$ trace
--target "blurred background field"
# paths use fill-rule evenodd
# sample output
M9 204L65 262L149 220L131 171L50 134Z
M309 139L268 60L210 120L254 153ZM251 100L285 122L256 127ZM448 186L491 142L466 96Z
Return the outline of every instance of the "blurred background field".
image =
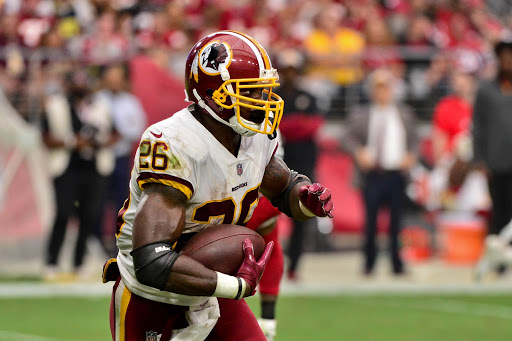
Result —
M470 341L487 340L509 340L512 332L512 295L452 295L426 294L418 295L373 295L284 295L280 300L278 308L279 319L277 341L300 340L417 340L423 341L436 340ZM59 297L23 298L0 298L0 340L67 341L82 341L105 340L109 339L108 316L109 299L105 296L93 297L67 297L59 295ZM247 301L257 311L257 298L252 298Z
M472 266L448 265L439 260L415 265L408 277L397 279L390 275L387 266L384 262L379 263L375 274L371 279L358 274L358 258L356 254L349 252L329 254L307 253L304 258L302 279L297 283L284 279L277 307L278 331L276 340L425 340L454 340L458 341L509 340L512 332L512 296L509 277L495 277L483 283L475 283L472 279ZM101 284L97 276L80 283L48 284L36 278L19 280L1 280L0 288L0 340L67 341L107 340L109 336L108 318L109 296L112 284ZM255 314L259 314L259 294L247 300Z

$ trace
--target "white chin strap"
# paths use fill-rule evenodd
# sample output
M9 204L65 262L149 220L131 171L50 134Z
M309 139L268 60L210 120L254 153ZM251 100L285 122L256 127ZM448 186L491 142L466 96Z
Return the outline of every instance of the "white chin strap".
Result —
M230 118L229 121L229 126L237 133L243 136L254 136L257 132L246 128L241 125L237 118L236 114ZM245 119L241 117L240 118L243 122L245 124L255 129L260 129L262 124L258 124ZM239 110L238 106L235 110Z
M243 136L249 137L253 136L258 132L250 130L246 128L241 125L237 118L237 112L227 121L219 117L205 102L199 95L195 89L193 89L193 93L197 100L200 107L205 110L215 119L219 122L230 127L237 133ZM255 129L261 129L261 124L254 123L241 117L241 120L247 125ZM234 111L239 110L237 106Z

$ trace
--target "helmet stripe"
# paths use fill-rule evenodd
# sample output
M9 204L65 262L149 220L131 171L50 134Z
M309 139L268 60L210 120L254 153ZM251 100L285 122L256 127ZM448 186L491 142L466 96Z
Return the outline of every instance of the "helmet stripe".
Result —
M265 63L263 59L263 55L260 50L257 44L255 44L253 40L249 39L249 37L239 32L235 31L224 31L224 33L235 36L239 38L245 42L248 46L250 46L257 58L260 67L260 71L262 69L269 69ZM266 52L265 55L266 57Z
M270 60L267 53L263 47L253 38L243 33L237 32L244 36L248 39L254 43L254 44L258 49L263 57L265 64L265 69L269 70L272 68Z

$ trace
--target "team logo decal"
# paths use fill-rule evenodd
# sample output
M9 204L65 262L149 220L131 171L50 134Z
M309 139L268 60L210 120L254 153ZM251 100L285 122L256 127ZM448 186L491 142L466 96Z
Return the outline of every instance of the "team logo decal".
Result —
M211 42L204 46L195 57L192 64L190 78L193 77L197 84L198 81L198 77L199 67L205 73L209 75L219 75L222 69L227 69L232 59L232 53L231 49L227 43L215 41L216 42Z
M202 71L209 75L219 75L222 69L227 69L231 61L232 57L232 52L230 47L224 42L211 42L205 45L198 55L198 64Z
M238 164L237 165L237 173L240 177L243 173L243 168L241 163L240 163Z

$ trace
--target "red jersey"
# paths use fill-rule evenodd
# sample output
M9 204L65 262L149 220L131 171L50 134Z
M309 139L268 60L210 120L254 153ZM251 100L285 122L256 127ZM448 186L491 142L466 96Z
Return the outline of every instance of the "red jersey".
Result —
M472 107L470 103L459 97L451 95L442 99L437 105L434 112L433 127L445 133L448 138L448 146L449 150L452 150L455 137L460 133L469 130L472 118Z

